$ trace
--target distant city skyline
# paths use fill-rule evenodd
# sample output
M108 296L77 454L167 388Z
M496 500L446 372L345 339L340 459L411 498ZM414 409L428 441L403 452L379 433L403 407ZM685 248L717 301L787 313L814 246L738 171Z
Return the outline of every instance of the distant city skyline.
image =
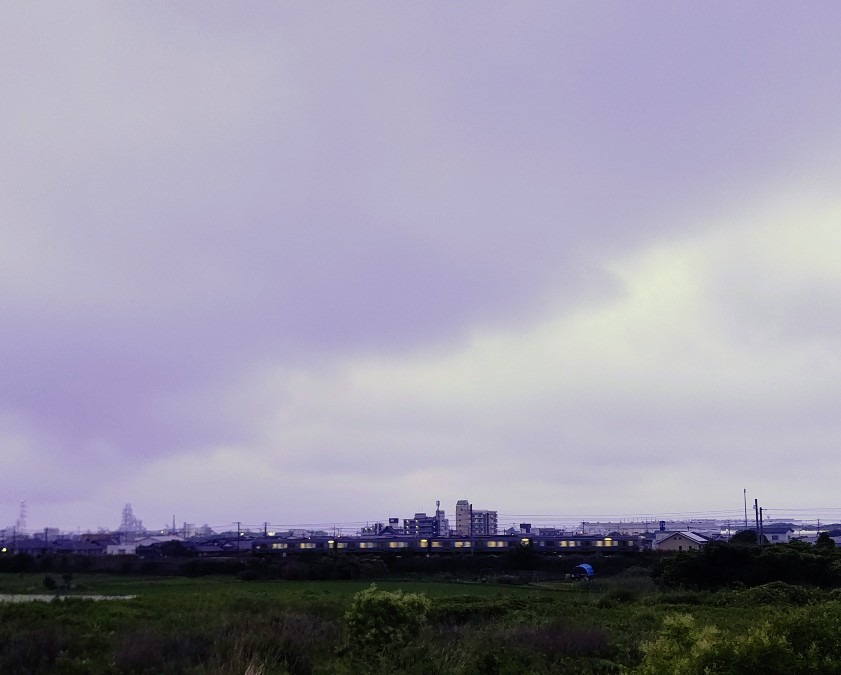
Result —
M0 391L0 523L15 524L21 499L29 504L28 527L114 528L127 501L148 527L171 522L357 522L388 513L406 517L461 498L501 514L635 514L740 512L744 488L774 512L838 508L841 377L841 56L841 5L758 2L651 4L619 2L445 3L399 4L257 2L241 5L187 1L176 3L10 3L0 11Z
M236 530L237 524L244 531L304 529L349 532L354 532L378 524L387 525L391 519L402 529L405 520L426 512L431 520L435 515L435 509L410 513L393 510L386 514L362 520L346 521L336 519L319 522L308 520L292 522L287 520L235 521L210 522L202 519L183 520L175 516L162 523L149 523L138 517L132 504L125 504L121 512L122 516L118 525L100 523L94 526L78 525L74 528L57 528L53 525L21 526L20 520L5 525L0 522L0 531L16 530L23 533L38 534L46 528L69 532L123 531L135 528L151 531L209 528L217 532ZM569 530L609 523L642 526L647 524L652 531L657 529L660 521L677 522L692 522L713 521L733 524L733 530L745 529L745 514L722 510L706 512L665 512L657 514L510 514L484 509L495 513L499 531L518 527L525 522L536 528L561 528ZM841 508L814 511L765 509L764 521L767 525L784 522L820 525L841 523ZM456 509L459 502L453 502L454 509L446 509L442 502L440 509L443 520L453 532L459 533L460 527ZM747 529L755 528L755 516L751 506L747 520ZM126 527L127 518L133 520L134 527Z

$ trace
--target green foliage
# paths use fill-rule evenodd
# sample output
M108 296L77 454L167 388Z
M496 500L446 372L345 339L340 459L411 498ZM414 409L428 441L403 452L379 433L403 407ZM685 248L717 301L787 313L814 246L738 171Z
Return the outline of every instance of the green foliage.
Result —
M43 584L44 588L51 591L57 589L57 583L54 577L50 575L46 575L43 579Z
M719 639L719 630L712 626L698 627L692 615L677 614L666 616L660 632L653 641L643 644L644 659L638 670L639 675L664 675L668 673L675 675L692 675L704 673L703 664L709 661L714 646Z
M637 672L641 675L703 675L717 673L737 673L790 674L795 660L792 648L784 636L776 632L767 622L751 628L748 632L731 638L723 635L720 629L713 626L699 626L690 614L667 616L659 634L654 640L643 645L644 658Z
M653 575L658 584L664 587L679 587L699 589L714 589L731 587L735 584L743 584L750 587L777 581L793 584L802 584L826 587L841 585L841 557L833 551L820 553L815 547L797 541L790 544L771 545L762 547L719 543L709 544L699 551L685 552L663 559Z
M818 537L816 543L816 549L823 551L831 551L836 548L835 542L831 537L828 532L821 532Z
M384 582L371 589L362 581L267 581L271 569L254 564L261 578L246 584L232 576L186 578L75 574L73 586L91 593L139 595L134 601L102 602L74 599L45 603L0 604L0 672L36 675L51 673L191 675L274 675L405 674L482 675L497 673L561 674L699 673L841 673L841 593L777 583L737 590L653 592L643 569L588 584L548 583L508 586L484 583ZM43 593L43 571L27 575L0 575L0 593Z
M638 595L632 588L614 588L609 590L600 597L597 603L598 607L609 608L624 604L632 603L638 601Z
M690 675L760 673L764 675L815 675L841 672L841 608L833 602L818 608L810 606L783 613L768 613L766 619L735 635L727 635L712 625L699 626L691 615L669 615L655 639L643 645L644 658L636 672L640 675Z
M764 585L742 590L736 593L736 601L745 604L762 605L804 606L814 601L817 593L812 589L783 582L772 582Z
M732 545L741 545L752 546L758 544L757 537L757 533L755 529L746 529L737 532L730 537L729 542ZM768 539L764 534L762 537L762 543L767 545Z
M376 653L404 645L413 638L426 623L431 604L428 598L424 595L399 591L381 591L373 583L370 587L354 595L344 617L348 643L348 650L352 653Z

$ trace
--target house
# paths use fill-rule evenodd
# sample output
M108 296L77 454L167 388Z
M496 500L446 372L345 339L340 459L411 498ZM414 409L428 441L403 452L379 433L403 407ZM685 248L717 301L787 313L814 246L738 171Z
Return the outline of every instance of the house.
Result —
M665 536L658 537L653 544L653 549L660 551L683 551L698 550L708 543L709 539L696 533L687 531L682 532L664 533Z
M768 541L770 543L778 544L779 543L788 543L790 542L795 531L791 525L785 524L781 524L779 525L764 525L761 529L762 533Z
M183 541L183 537L176 535L150 535L139 538L132 542L126 542L119 544L110 544L106 546L106 555L135 555L138 547L143 547L173 541Z
M48 555L55 552L55 547L53 542L44 541L43 539L27 538L18 538L14 540L5 542L4 546L14 553L33 555L33 556L42 555Z
M105 554L106 546L98 542L79 539L57 539L53 544L53 553L60 555L99 556Z

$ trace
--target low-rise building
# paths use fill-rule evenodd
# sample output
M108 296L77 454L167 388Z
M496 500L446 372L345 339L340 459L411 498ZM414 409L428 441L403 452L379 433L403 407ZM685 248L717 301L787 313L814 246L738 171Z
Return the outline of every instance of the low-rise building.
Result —
M698 550L708 543L709 539L699 534L687 531L680 532L664 533L664 536L656 538L653 545L653 550L664 551L685 551Z

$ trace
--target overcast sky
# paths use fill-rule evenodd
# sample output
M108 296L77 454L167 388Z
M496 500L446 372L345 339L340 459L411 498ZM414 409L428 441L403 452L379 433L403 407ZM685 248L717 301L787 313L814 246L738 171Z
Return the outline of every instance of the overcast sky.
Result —
M116 527L127 501L148 527L177 523L352 523L434 511L436 498L452 517L458 498L500 512L503 523L522 515L618 516L742 512L744 489L774 514L840 507L841 369L841 5L835 2L599 2L263 2L5 3L0 16L0 527L13 524L25 499L31 527Z

